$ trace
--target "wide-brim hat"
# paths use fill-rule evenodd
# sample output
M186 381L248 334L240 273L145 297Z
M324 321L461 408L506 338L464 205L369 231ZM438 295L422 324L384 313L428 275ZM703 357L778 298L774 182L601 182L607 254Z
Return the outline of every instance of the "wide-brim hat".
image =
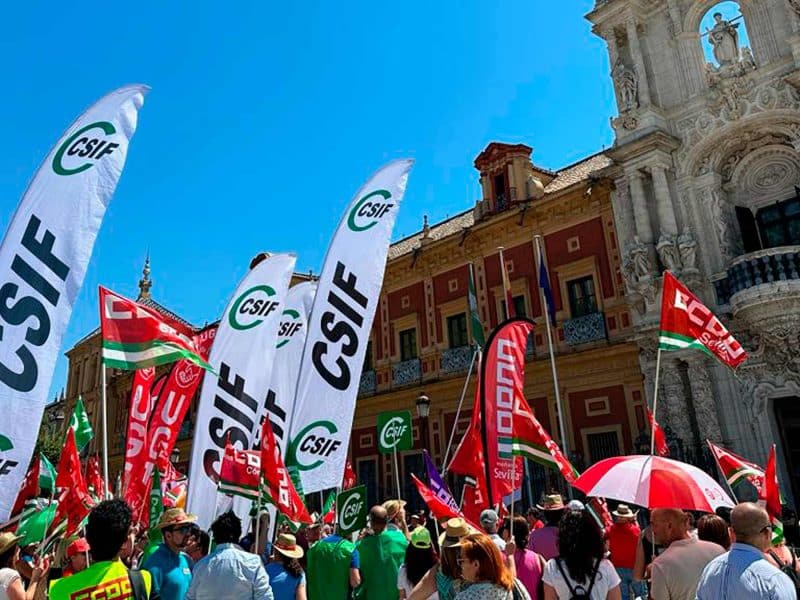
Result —
M197 516L191 514L187 514L182 508L171 508L163 512L158 522L157 528L160 530L169 527L193 523L197 521Z
M463 518L452 518L447 521L445 531L439 536L439 544L441 548L453 547L459 545L462 538L476 532Z
M630 518L632 519L637 517L639 511L634 511L626 504L619 504L616 510L612 511L612 515L619 518Z
M393 499L384 502L382 506L386 510L387 514L387 519L391 521L406 504L405 500Z
M546 495L543 500L541 505L537 503L537 508L541 510L547 511L564 510L566 507L560 494L553 494L551 495Z
M279 535L273 546L276 551L290 558L297 559L302 558L304 554L303 548L297 545L296 539L294 535L284 533Z
M23 536L18 536L10 532L5 532L0 535L0 554L4 553L20 540Z

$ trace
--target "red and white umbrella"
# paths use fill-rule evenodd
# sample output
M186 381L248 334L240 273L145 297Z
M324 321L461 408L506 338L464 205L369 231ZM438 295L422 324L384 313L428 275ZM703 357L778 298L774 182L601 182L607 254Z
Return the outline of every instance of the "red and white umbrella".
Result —
M733 507L734 503L724 489L709 475L697 467L678 461L658 456L635 455L614 457L600 461L586 470L573 484L588 496L610 498L649 508L678 508L713 513L718 506Z

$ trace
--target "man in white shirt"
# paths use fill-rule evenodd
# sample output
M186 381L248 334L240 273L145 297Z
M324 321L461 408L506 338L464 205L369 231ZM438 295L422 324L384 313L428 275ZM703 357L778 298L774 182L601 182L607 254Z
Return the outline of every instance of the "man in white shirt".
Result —
M703 570L710 561L725 552L722 547L711 542L702 541L690 536L687 516L681 509L653 509L651 516L651 528L657 545L669 547L652 562L650 597L654 600L695 600L698 583Z
M485 509L480 515L480 524L486 534L490 537L501 552L504 552L506 544L504 540L498 535L498 524L499 518L497 512L492 509Z

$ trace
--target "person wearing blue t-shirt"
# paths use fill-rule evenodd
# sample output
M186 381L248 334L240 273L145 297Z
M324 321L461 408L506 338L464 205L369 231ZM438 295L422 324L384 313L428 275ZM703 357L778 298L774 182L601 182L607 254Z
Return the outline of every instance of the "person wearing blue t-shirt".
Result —
M191 583L193 563L187 554L183 551L191 537L191 525L197 519L192 515L187 515L181 508L172 508L164 512L159 520L157 527L161 531L164 541L145 561L142 568L150 573L152 577L153 592L158 593L162 600L183 600Z
M297 543L294 535L284 533L279 535L273 547L274 551L266 569L275 600L306 600L306 582L305 575L299 561L304 555L303 549Z

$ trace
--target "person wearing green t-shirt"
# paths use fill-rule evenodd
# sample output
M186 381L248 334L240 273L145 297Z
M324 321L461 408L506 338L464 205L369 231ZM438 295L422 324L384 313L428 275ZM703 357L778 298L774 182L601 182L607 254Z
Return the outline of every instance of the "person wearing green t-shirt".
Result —
M360 570L360 555L354 544L338 535L334 534L326 537L315 544L308 550L306 567L307 593L307 600L347 599L351 588L355 588L361 583Z
M355 596L361 600L397 600L399 596L397 584L399 567L403 564L408 543L406 536L399 529L387 529L389 521L387 509L380 505L376 505L370 511L370 522L373 533L360 541L357 546L361 562L361 572L362 582ZM400 519L403 515L401 507L400 512Z
M121 598L134 598L134 590L138 587L143 590L145 598L151 598L152 583L150 573L146 571L129 571L118 557L127 538L131 524L131 510L124 501L117 499L102 501L90 512L86 528L86 538L89 544L93 561L92 565L76 574L52 581L50 585L49 600L69 600L75 598L110 598L112 593Z

